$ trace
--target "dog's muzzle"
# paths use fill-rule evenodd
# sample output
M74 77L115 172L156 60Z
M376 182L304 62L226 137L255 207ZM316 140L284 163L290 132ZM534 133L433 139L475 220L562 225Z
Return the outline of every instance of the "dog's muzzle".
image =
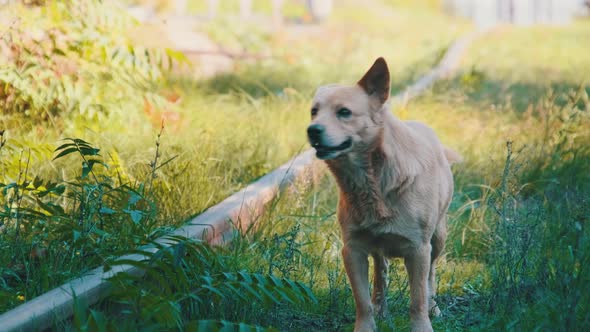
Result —
M348 149L352 146L352 140L353 139L349 138L342 143L336 146L332 146L324 144L322 137L325 130L324 126L317 124L313 124L308 127L307 132L310 143L316 150L316 156L321 159L325 159L334 153Z

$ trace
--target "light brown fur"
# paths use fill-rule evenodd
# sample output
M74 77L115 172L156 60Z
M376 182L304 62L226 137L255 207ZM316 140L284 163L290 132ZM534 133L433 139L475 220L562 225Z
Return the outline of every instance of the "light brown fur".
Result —
M343 259L356 304L356 316L355 331L376 331L374 315L386 316L387 258L402 257L409 275L411 299L410 314L412 331L433 331L428 313L440 314L434 301L435 289L435 264L444 247L446 236L446 215L453 191L453 178L449 165L462 159L457 153L442 145L433 130L421 123L413 121L401 121L388 112L389 72L384 60L380 57L361 80L355 86L341 86L331 85L319 88L314 98L312 109L312 122L308 130L310 141L320 159L324 159L337 181L340 191L337 213L343 240ZM370 298L368 279L368 255L374 258L374 291Z

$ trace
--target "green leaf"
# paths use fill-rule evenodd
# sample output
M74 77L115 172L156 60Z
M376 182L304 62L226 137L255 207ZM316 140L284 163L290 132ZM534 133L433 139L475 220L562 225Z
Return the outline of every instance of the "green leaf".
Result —
M103 206L102 206L99 211L100 213L110 215L114 214L116 211L107 207Z
M180 155L175 155L164 162L157 166L154 170L157 170L163 167L178 157Z
M78 151L78 149L74 147L72 148L68 148L64 150L61 151L58 155L53 158L53 160L56 160L70 154Z
M90 147L91 145L91 144L81 139L77 138L73 139L69 139L71 140L77 144L81 146L85 146Z
M40 187L43 183L43 181L37 176L36 175L33 181L33 186L36 188Z
M134 206L138 201L142 199L142 196L141 196L134 192L130 192L130 195L128 203L129 206Z
M36 201L39 207L48 212L52 215L63 215L64 213L64 209L59 205L55 204L51 202L46 203L42 202L39 198L36 198Z
M92 231L92 233L96 234L102 237L108 236L111 235L107 232L97 228L93 228Z
M87 156L99 156L99 153L100 149L87 147L80 147L79 150L82 155Z
M57 193L55 194L61 195L63 194L66 188L64 185L59 185L54 188L50 190L54 192Z
M53 53L58 55L65 56L66 56L66 53L62 50L58 48L54 48L53 51Z
M122 211L126 212L130 216L132 220L135 224L139 224L143 216L143 212L139 210L130 210L126 209Z
M222 292L216 288L212 286L208 285L202 285L202 288L207 290L217 295L221 298L226 298L226 295Z
M91 309L90 312L90 316L88 324L88 329L89 331L98 332L107 332L108 330L108 322L105 315L102 313Z
M3 190L2 190L4 195L7 195L7 192L9 189L17 187L17 186L16 182L11 182L13 183L9 183L9 184L4 186Z
M83 161L82 164L82 173L81 177L82 179L86 178L89 173L91 172L92 168L92 166L88 163L85 161Z
M88 159L88 163L90 170L92 170L94 165L97 164L101 165L106 168L108 169L109 168L108 165L103 162L99 160L94 159L90 159L89 161Z
M196 321L191 321L185 324L184 329L188 332L224 332L228 331L235 332L235 331L242 332L252 331L259 332L274 332L278 330L271 328L266 328L258 326L253 325L249 325L245 323L236 323L223 320L198 320Z
M168 56L172 59L180 63L189 63L189 61L185 54L182 52L177 50L169 49L171 48L166 48L165 51L167 55Z
M54 150L56 151L60 150L70 147L74 147L78 146L74 143L67 143L63 144L59 146Z
M87 306L84 302L83 300L79 300L74 293L74 303L73 307L74 311L73 324L76 330L80 331L84 331L86 326L85 327L87 320L88 322L87 311Z

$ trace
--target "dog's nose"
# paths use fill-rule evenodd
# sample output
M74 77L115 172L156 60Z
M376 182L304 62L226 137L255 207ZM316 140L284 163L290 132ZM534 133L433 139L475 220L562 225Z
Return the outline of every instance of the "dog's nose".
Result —
M324 130L324 126L317 124L313 124L308 127L307 130L308 137L312 140L319 140Z

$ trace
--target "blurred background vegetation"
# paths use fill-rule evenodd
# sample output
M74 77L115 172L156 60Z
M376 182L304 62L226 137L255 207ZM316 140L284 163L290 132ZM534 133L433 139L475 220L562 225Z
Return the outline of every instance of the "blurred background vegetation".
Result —
M213 15L206 1L187 1L178 12L178 1L0 1L0 313L7 310L95 267L118 264L115 258L157 238L308 148L305 136L310 96L318 85L333 82L354 83L377 56L385 56L392 70L392 93L397 93L435 65L454 39L477 28L467 20L449 15L441 1L353 0L334 1L329 15L318 18L304 1L284 1L278 20L270 1L253 1L251 14L244 16L237 1L220 1ZM401 119L418 119L434 127L444 143L462 152L466 162L454 167L456 190L450 213L450 235L445 259L440 263L439 288L442 317L433 321L435 330L530 330L573 331L590 329L590 298L585 290L590 274L590 245L588 223L590 212L590 123L589 114L590 22L584 17L563 25L499 26L479 38L468 51L456 74L437 83L426 95L391 110ZM141 266L152 272L139 279L123 275L114 280L114 297L89 310L81 303L74 318L56 329L96 330L145 329L212 330L222 328L337 331L352 329L354 307L339 255L340 242L334 214L337 195L333 181L329 176L301 183L276 200L253 228L224 249L176 237L174 247ZM390 320L380 322L382 330L407 330L408 283L401 264L390 272Z

